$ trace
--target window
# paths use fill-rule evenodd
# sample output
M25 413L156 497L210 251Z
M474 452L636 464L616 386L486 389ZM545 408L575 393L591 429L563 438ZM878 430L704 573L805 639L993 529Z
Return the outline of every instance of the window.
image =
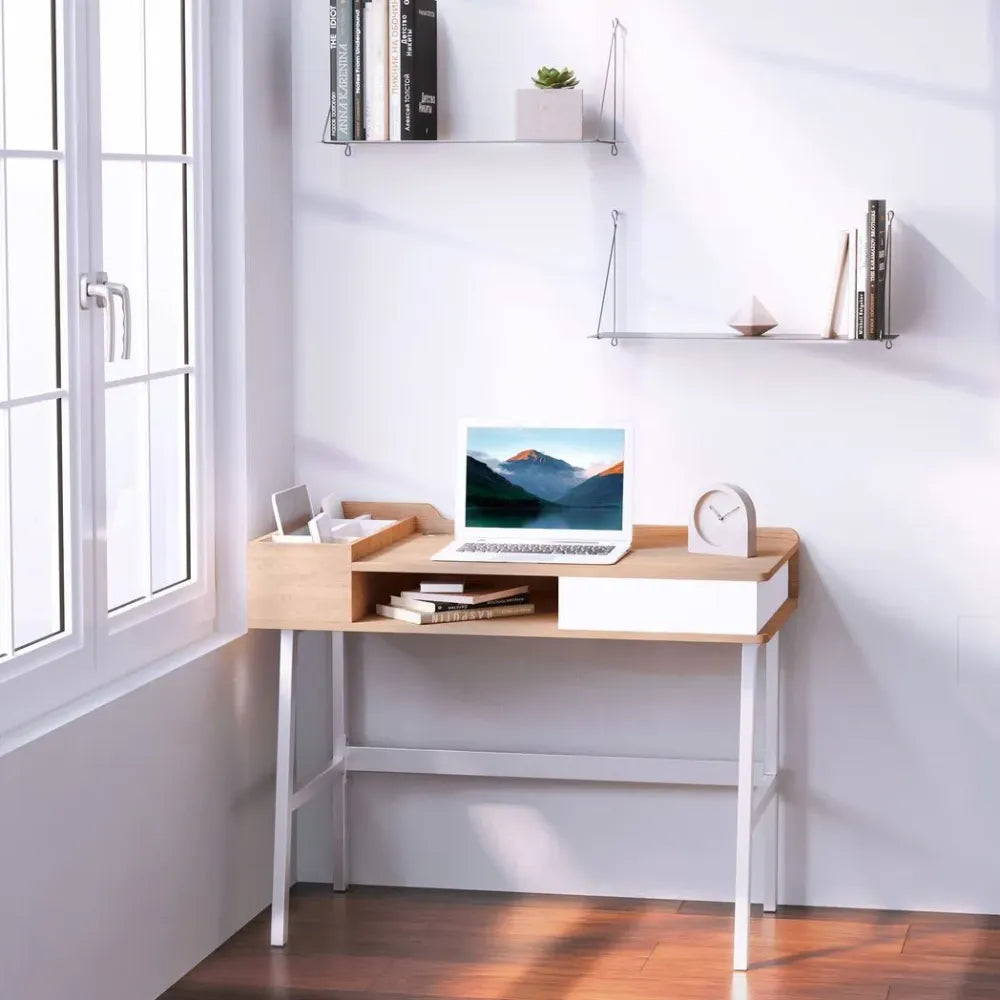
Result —
M0 0L0 551L0 730L114 679L209 633L214 623L214 593L209 524L210 415L205 264L208 259L205 22L205 0Z

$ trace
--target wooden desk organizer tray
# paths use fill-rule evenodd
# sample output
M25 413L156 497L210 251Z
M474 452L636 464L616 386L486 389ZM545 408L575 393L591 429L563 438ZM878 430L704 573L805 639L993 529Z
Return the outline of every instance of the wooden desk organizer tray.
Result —
M363 515L395 522L368 536L341 543L287 545L273 542L269 535L251 541L248 556L248 626L252 628L444 634L679 639L693 641L766 642L796 610L798 593L798 535L785 527L758 531L758 556L748 559L687 553L687 527L635 525L632 551L614 566L433 562L430 557L450 541L454 524L428 504L344 501L344 517ZM536 615L420 627L376 616L373 608L401 590L415 588L422 578L455 575L474 583L504 576L506 584L530 584Z

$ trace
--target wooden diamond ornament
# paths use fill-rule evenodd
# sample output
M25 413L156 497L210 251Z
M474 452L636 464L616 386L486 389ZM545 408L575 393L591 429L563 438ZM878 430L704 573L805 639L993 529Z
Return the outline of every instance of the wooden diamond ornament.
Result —
M775 319L757 298L753 297L749 303L736 312L728 324L744 336L759 336L776 327L778 323Z

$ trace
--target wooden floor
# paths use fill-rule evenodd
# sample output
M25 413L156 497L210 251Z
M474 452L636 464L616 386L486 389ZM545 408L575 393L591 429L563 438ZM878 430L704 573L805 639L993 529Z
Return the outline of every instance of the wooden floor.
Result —
M759 916L752 921L750 973L734 975L730 970L732 906L718 904L591 899L440 891L356 888L337 896L328 887L298 887L293 894L289 947L270 949L266 911L207 959L160 1000L403 1000L416 997L455 1000L749 1000L992 1000L1000 997L1000 918L784 907L776 916Z

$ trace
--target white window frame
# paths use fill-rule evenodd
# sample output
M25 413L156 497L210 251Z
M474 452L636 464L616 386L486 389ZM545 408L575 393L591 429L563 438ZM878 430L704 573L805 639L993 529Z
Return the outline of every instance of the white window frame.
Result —
M64 331L66 339L65 400L68 422L64 468L66 631L0 663L0 749L5 735L101 690L112 691L126 679L147 672L162 673L171 662L184 662L185 653L217 646L235 636L219 634L216 621L214 403L212 273L211 125L212 97L208 0L191 0L192 123L191 168L193 323L190 345L195 372L190 379L195 414L192 424L191 579L134 606L109 614L105 611L104 474L104 343L98 310L81 311L75 290L80 274L101 270L100 263L100 69L98 5L90 0L65 0L63 15L64 90L64 207L66 254Z

